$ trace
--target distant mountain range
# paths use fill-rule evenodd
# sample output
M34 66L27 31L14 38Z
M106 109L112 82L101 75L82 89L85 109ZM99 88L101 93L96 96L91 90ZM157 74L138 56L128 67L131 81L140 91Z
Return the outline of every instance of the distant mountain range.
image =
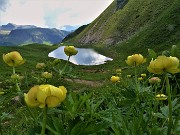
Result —
M79 25L73 26L69 25L66 25L62 26L58 29L67 31L72 32L79 28L80 26Z
M8 25L4 25L0 26L0 30L11 31L11 30L20 29L26 29L33 28L37 28L37 26L31 25L18 25L11 23L6 24Z
M11 23L6 24L8 25L4 25L0 26L0 46L13 46L30 44L32 43L47 44L49 45L56 44L60 43L70 32L75 30L77 28L69 25L61 27L65 30L62 30L54 28L42 28L32 25L18 25Z

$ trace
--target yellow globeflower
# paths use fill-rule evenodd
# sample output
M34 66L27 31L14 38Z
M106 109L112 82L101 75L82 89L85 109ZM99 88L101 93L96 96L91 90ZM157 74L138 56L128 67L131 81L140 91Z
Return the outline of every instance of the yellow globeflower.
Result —
M112 76L110 80L114 83L118 82L120 79L120 77L116 76Z
M64 49L65 54L68 56L76 55L78 53L78 49L77 51L74 46L66 46Z
M157 59L153 60L152 59L148 67L147 68L148 71L155 74L163 74L164 72L168 72L173 74L176 73L180 72L180 69L178 69L179 63L179 62L178 58L174 57L158 56Z
M35 107L39 106L40 103L39 102L37 99L37 93L39 90L39 86L35 86L31 88L27 94L25 93L24 95L26 104L31 107Z
M147 60L140 54L133 54L135 55L128 56L126 62L128 65L133 66L137 66L142 64Z
M159 94L157 95L156 96L156 100L166 100L167 98L167 96L163 94Z
M41 75L42 77L47 79L52 78L52 73L47 72L43 72Z
M12 52L5 54L3 54L3 58L4 62L10 66L15 67L19 66L25 63L25 59L24 61L23 59L19 52L15 51L12 51Z
M54 86L50 85L46 84L48 85L40 85L39 87L39 91L37 93L37 99L40 103L39 107L42 108L46 107L44 106L51 107L56 107L58 105L65 99L66 93L67 92L65 88L62 86L58 88Z

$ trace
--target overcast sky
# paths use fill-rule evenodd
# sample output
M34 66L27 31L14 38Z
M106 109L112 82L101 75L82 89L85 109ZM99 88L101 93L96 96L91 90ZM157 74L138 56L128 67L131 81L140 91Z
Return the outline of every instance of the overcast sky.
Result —
M0 0L0 25L3 25L8 23L12 23L20 25L35 25L40 27L59 28L60 26L67 25L81 25L86 24L91 22L110 5L113 1L114 0Z

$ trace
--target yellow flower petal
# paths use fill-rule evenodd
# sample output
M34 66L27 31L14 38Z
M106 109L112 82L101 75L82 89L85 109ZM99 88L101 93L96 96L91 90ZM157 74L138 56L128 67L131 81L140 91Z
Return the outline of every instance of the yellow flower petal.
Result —
M47 96L46 103L48 107L55 107L60 104L60 101L58 97L53 96L49 96L48 98Z
M63 95L60 100L61 102L65 100L66 96L67 90L64 86L60 86L58 87L62 90L63 94Z
M37 99L37 92L39 91L39 87L37 86L35 86L31 88L27 94L25 93L24 95L25 101L28 106L34 107L39 105L39 101Z

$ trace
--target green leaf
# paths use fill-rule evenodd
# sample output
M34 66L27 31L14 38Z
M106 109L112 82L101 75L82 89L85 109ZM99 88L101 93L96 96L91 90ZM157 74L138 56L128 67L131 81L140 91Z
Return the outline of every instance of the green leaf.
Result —
M160 118L166 118L164 119L168 118L160 113L154 113L153 116Z
M149 52L150 61L152 59L156 59L157 57L157 56L156 52L152 49L148 49L148 54Z
M52 117L53 123L54 126L56 130L59 134L60 135L64 135L65 133L62 121L61 119L56 117Z
M171 51L170 52L171 56L176 57L178 57L178 49L176 45L172 45Z

